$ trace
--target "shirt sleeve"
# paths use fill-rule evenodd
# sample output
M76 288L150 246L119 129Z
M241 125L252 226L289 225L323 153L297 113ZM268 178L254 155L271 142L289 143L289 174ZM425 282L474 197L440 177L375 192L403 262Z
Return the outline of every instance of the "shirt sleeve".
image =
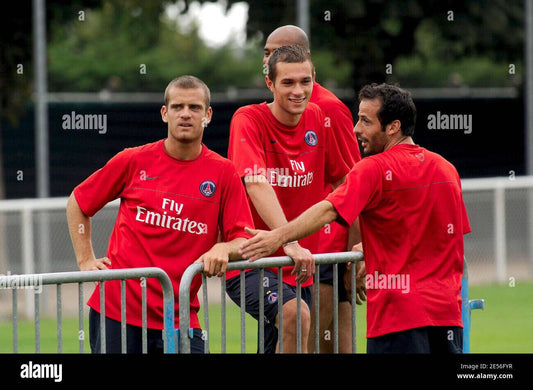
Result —
M230 124L230 135L228 151L228 158L234 163L237 173L240 178L251 175L262 175L267 176L266 171L266 159L260 130L255 121L247 114L241 111L237 111L233 117Z
M371 209L377 206L382 192L382 179L381 170L378 164L370 158L366 158L357 163L348 175L346 181L327 196L326 200L331 202L339 214L342 220L351 226L362 211Z
M105 166L95 172L75 188L73 192L80 208L85 215L91 217L95 214L108 203L118 198L125 187L130 153L126 149L116 155L107 162Z
M254 224L245 191L244 187L233 165L229 163L225 177L224 193L221 206L222 208L221 217L221 221L219 221L220 229L224 241L228 242L240 237L250 238L251 236L246 233L244 227L254 228Z

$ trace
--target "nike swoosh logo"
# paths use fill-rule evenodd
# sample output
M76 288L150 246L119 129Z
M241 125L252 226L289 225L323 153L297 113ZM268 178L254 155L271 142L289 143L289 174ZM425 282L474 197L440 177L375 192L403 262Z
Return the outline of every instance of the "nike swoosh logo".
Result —
M144 181L145 180L153 180L159 178L159 176L155 176L157 177L145 177Z

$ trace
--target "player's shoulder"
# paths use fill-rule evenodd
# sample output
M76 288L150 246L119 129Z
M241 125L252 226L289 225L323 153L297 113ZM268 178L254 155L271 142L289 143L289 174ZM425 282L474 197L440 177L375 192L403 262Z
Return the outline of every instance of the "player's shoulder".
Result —
M161 147L161 143L165 141L163 140L159 140L157 141L141 145L129 147L124 148L120 153L130 154L134 155L134 154L150 152L151 152L158 149L157 148Z
M367 156L356 162L354 166L354 170L357 166L357 171L379 171L383 170L383 164L382 153L378 153L378 154Z
M263 103L259 103L251 104L239 107L233 114L233 118L244 116L252 118L255 118L260 117L266 114L265 108L267 107L265 102L261 102Z
M154 142L141 145L137 146L127 147L122 150L114 155L112 159L119 160L130 160L146 154L151 154L159 148L164 140L160 140Z
M443 156L437 152L431 151L425 148L422 148L429 158L438 166L442 169L449 172L450 173L458 176L458 172L456 168L453 164L453 163L448 160Z
M316 82L313 87L313 92L311 101L315 103L321 107L324 112L331 111L339 110L349 112L349 109L345 103L336 95L332 91L328 89Z
M235 170L234 164L232 161L218 153L210 149L204 144L201 146L204 148L203 151L202 158L207 162L212 165L217 167L217 169L227 170L231 171Z

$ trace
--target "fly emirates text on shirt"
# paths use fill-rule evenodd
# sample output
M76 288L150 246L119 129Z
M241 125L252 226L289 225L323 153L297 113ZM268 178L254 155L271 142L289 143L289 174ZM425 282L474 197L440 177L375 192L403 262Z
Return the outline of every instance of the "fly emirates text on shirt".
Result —
M198 235L208 233L207 224L193 220L188 217L184 218L181 217L184 207L184 203L179 203L171 199L163 198L161 208L165 211L160 212L154 211L141 206L137 206L136 220L150 225ZM171 215L174 213L179 216Z

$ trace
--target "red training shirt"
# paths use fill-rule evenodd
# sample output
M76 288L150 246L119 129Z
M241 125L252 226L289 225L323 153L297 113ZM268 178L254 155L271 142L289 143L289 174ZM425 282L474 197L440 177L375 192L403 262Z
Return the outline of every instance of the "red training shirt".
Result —
M366 267L367 305L367 337L375 337L394 332L425 326L462 326L460 290L464 256L463 235L471 231L462 196L460 178L454 166L440 156L417 145L400 144L393 147L387 151L365 158L355 165L344 184L327 197L344 221L351 225L359 214Z
M142 146L128 148L114 156L109 162L74 189L74 194L81 209L90 218L107 203L117 198L121 199L119 211L109 243L107 254L113 269L144 267L160 267L168 274L174 289L175 313L179 313L179 285L181 277L186 268L217 243L219 230L225 242L240 237L247 237L243 227L253 224L241 182L232 163L203 145L200 156L192 160L179 160L166 153L163 140ZM164 329L162 290L158 281L150 277L147 281L147 328ZM141 288L138 280L127 280L127 324L141 326ZM121 321L120 281L105 282L106 304L105 313L107 317ZM197 315L199 307L197 293L201 283L201 273L194 278L191 288L191 328L200 328ZM87 302L94 310L101 310L98 287ZM174 326L179 327L179 319L176 314Z
M298 124L294 127L286 126L276 119L265 102L258 104L250 105L239 108L231 120L228 156L235 164L239 176L260 175L264 176L272 186L288 221L295 218L309 207L325 198L324 189L327 183L333 183L345 176L349 170L343 161L330 129L324 126L324 114L316 104L309 103L303 113ZM316 254L318 248L318 233L299 241L301 246ZM270 230L260 217L250 199L250 205L256 229ZM290 275L293 266L283 268L283 281L296 286L295 275ZM227 279L237 275L239 271L227 271ZM284 256L284 251L280 248L273 256ZM301 286L312 285L312 277Z

